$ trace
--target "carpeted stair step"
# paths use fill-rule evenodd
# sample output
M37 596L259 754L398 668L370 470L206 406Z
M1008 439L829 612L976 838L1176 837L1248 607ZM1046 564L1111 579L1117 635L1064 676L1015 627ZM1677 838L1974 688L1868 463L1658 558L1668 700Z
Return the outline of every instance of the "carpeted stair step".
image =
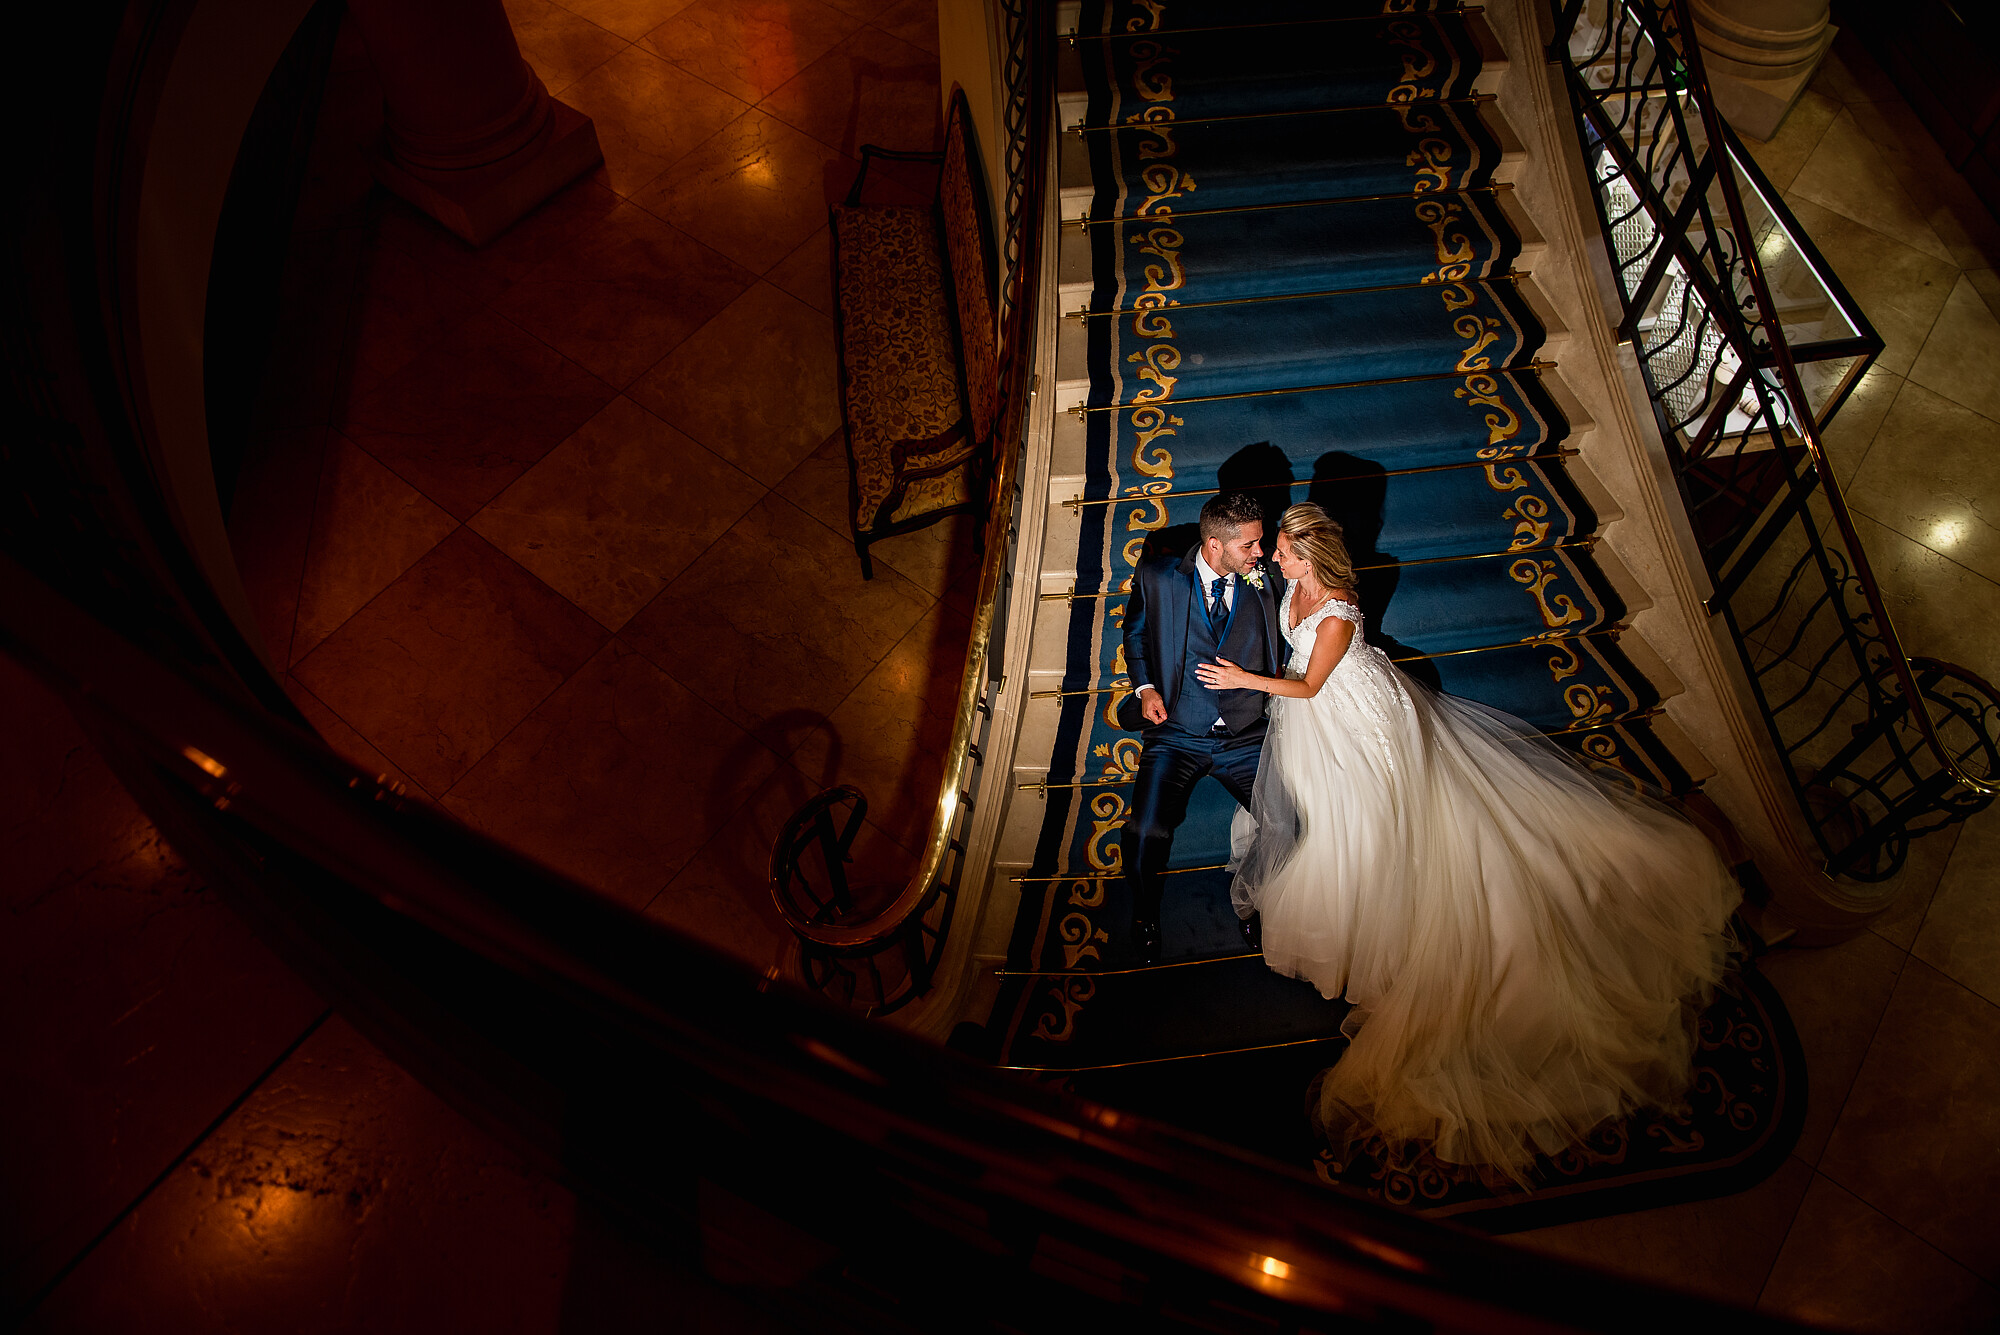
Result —
M1023 885L1024 920L1036 920L1046 896L1051 929L1039 940L1031 932L1016 932L1002 972L1008 974L1057 975L1120 972L1142 967L1128 938L1131 913L1128 889L1121 877L1066 879ZM1230 900L1230 873L1213 865L1225 861L1227 849L1178 849L1161 907L1161 964L1171 964L1232 957L1249 954ZM1197 859L1203 851L1211 856L1207 863ZM1220 791L1219 785L1205 784L1201 787Z
M1545 732L1553 733L1645 714L1660 704L1661 694L1619 648L1617 634L1602 632L1536 644L1510 646L1481 653L1445 656L1410 665L1419 677L1444 692L1504 709Z
M1023 979L1016 1006L1020 1021L1006 1037L1000 1060L1002 1066L1047 1070L1078 1070L1273 1047L1334 1039L1349 1007L1344 1002L1324 1000L1310 984L1273 974L1259 954L1121 973Z
M1104 498L1138 484L1170 477L1173 490L1198 490L1222 485L1254 487L1320 480L1331 486L1381 471L1458 466L1482 459L1545 456L1560 448L1570 426L1533 371L1501 371L1442 376L1430 379L1090 412L1059 424L1059 453L1079 449L1073 429L1082 436L1078 465L1084 479L1077 494L1086 499Z
M1406 647L1394 654L1407 673L1426 686L1506 710L1549 733L1642 717L1656 708L1665 696L1660 686L1620 645L1621 633L1611 628L1524 643L1506 642L1469 650L1427 654ZM1106 767L1087 757L1079 770L1075 757L1058 757L1038 777L1053 785L1088 784L1091 795L1106 785ZM1051 689L1096 692L1093 699L1104 702L1126 677L1118 668L1115 639L1108 652L1113 661L1100 665L1093 681L1037 679ZM1200 866L1226 850L1223 828L1176 840L1177 857L1185 854L1184 866ZM1230 812L1225 804L1216 807L1217 827L1226 826ZM1664 669L1653 669L1673 689L1678 689ZM1650 660L1635 640L1633 651Z
M1542 340L1542 328L1510 282L1484 281L1443 286L1421 285L1320 297L1278 298L1087 319L1090 340L1107 344L1107 359L1091 379L1089 404L1094 407L1141 402L1170 390L1174 401L1505 368L1530 361ZM1121 357L1108 360L1114 334Z
M1389 566L1558 545L1595 532L1598 518L1561 469L1523 461L1480 463L1390 473L1354 457L1331 452L1320 459L1322 481L1258 484L1232 472L1229 484L1267 495L1274 511L1296 501L1314 501L1342 524L1356 568L1364 572ZM1154 528L1170 536L1156 548L1181 548L1184 536L1190 546L1200 510L1231 466L1229 459L1182 451L1176 458L1176 484L1191 491L1112 502L1114 526L1121 520L1126 531Z
M1142 116L1169 95L1178 121L1467 96L1480 69L1479 51L1459 13L1402 15L1213 30L1178 40L1145 33L1104 37L1079 46L1081 59L1104 61L1107 76L1085 110L1084 125L1095 128Z
M1490 183L1503 155L1499 141L1480 121L1475 100L1455 100L1231 120L1127 126L1064 136L1063 183L1089 178L1090 217L1135 217L1169 208L1175 211L1475 188ZM1116 166L1125 163L1135 179L1127 186ZM1078 216L1066 201L1064 217Z
M1177 0L1171 5L1130 0L1089 0L1078 7L1070 29L1059 15L1058 30L1092 35L1173 32L1293 23L1310 20L1368 19L1381 16L1388 7L1384 0L1273 0L1248 6L1240 0ZM1407 4L1398 3L1396 9L1423 12L1459 10L1458 0L1412 0Z
M1510 271L1520 245L1488 189L1418 199L1405 195L1298 206L1277 206L1213 213L1179 214L1172 220L1170 237L1153 235L1169 224L1127 219L1089 226L1088 247L1078 257L1078 287L1088 281L1086 301L1065 300L1065 312L1086 304L1093 311L1137 310L1141 295L1168 281L1174 305L1387 286L1493 276ZM1165 278L1149 281L1149 270Z

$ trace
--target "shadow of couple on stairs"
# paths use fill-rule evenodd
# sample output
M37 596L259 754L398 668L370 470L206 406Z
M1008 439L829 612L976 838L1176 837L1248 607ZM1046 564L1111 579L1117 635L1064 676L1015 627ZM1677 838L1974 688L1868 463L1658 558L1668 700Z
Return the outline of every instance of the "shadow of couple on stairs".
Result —
M1410 676L1433 690L1440 689L1440 675L1430 659L1415 656L1422 651L1382 633L1383 618L1399 584L1400 570L1396 557L1377 548L1383 526L1388 474L1381 465L1342 451L1329 451L1315 459L1303 499L1317 504L1341 526L1356 573L1368 641L1382 648ZM1280 514L1293 502L1300 484L1288 454L1271 442L1259 442L1240 449L1217 468L1218 490L1248 492L1258 500L1265 511L1265 551L1268 558L1275 542ZM1147 544L1146 556L1183 555L1199 542L1198 524L1180 524L1154 531Z

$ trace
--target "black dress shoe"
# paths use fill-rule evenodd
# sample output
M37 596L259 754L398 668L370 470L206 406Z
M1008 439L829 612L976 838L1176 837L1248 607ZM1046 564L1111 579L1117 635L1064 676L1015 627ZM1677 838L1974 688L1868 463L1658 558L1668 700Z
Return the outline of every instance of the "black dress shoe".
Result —
M1261 923L1260 916L1254 914L1250 917L1239 919L1238 926L1244 943L1253 950L1261 950Z
M1133 935L1137 954L1142 964L1151 966L1159 963L1161 935L1158 923L1153 920L1135 917L1133 921Z

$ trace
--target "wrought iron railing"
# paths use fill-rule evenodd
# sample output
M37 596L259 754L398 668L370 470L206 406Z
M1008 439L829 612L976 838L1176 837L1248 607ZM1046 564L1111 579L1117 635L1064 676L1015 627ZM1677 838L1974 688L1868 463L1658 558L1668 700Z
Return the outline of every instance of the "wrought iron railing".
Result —
M984 562L943 776L918 868L899 893L885 898L802 898L795 874L804 838L811 842L834 793L821 794L794 815L773 854L772 892L781 916L800 943L800 973L813 988L868 1015L887 1015L927 991L950 926L965 862L967 833L981 789L983 749L1004 672L1005 591L1013 556L1023 435L1034 390L1035 329L1050 116L1053 110L1053 10L1047 0L1005 0L1010 51L1004 66L1007 88L1003 152L1008 174L1001 245L1000 406L994 431L990 501L983 544Z
M1549 53L1564 69L1623 314L1618 334L1635 353L1713 590L1708 610L1723 617L1738 648L1755 698L1828 873L1871 883L1901 870L1910 839L1965 818L1991 802L2000 773L2000 698L1983 679L1960 667L1904 653L1824 446L1823 431L1881 351L1882 342L1713 105L1686 0L1553 0L1557 25Z

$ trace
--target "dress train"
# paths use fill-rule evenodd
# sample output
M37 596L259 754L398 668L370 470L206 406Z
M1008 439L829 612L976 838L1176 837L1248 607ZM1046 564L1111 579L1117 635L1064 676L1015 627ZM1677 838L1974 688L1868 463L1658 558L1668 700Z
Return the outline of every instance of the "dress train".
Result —
M1517 718L1416 685L1361 635L1359 609L1334 600L1291 630L1289 589L1281 612L1293 650L1289 676L1302 675L1321 621L1334 614L1357 624L1349 649L1315 698L1276 697L1250 813L1239 812L1231 843L1239 855L1233 894L1239 914L1261 913L1264 956L1273 969L1311 981L1327 998L1346 996L1364 1022L1318 1089L1318 1118L1336 1149L1377 1133L1390 1144L1424 1141L1438 1158L1522 1177L1533 1158L1575 1144L1605 1119L1645 1106L1675 1106L1689 1083L1695 1016L1729 963L1727 923L1740 892L1707 838L1669 809L1593 776Z

